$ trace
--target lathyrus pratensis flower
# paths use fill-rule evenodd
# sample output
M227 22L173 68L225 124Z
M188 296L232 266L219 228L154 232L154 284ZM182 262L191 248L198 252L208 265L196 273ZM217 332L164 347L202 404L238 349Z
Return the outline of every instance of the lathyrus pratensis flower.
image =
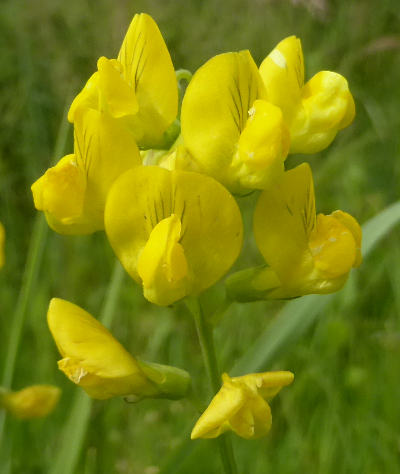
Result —
M293 373L286 371L278 371L252 374L231 378L226 373L222 375L223 384L220 390L214 397L209 406L201 416L194 427L191 434L191 439L204 438L215 438L229 430L246 439L255 439L266 435L271 427L272 419L270 407L267 401L274 397L283 387L291 384L294 378Z
M212 285L224 275L235 261L240 251L242 242L242 224L240 212L232 195L219 183L211 177L196 173L177 170L171 171L156 166L143 166L127 172L119 178L111 189L107 201L105 215L105 228L110 243L123 266L133 279L143 286L144 296L150 301L159 305L168 305L188 295L198 294Z
M259 70L268 94L268 100L272 103L281 108L285 121L290 129L290 153L315 153L327 147L334 139L338 131L348 126L353 120L355 113L355 105L346 80L342 75L329 71L320 71L304 85L304 64L302 48L300 40L293 35L281 41L263 61Z
M0 268L4 266L5 260L5 253L4 249L5 245L5 230L3 225L0 221Z
M267 298L292 298L313 293L327 294L337 291L345 284L351 268L361 265L361 229L357 221L348 213L338 210L329 215L320 214L316 215L313 180L311 170L308 164L304 163L285 173L280 183L262 192L257 203L254 216L254 234L257 245L268 266L244 270L231 276L227 283L229 292L233 298L242 301Z
M51 413L57 404L61 394L61 390L57 387L52 385L32 385L18 391L0 391L0 407L5 409L11 413L16 417L22 419L39 418L44 417Z
M189 388L190 377L187 372L174 367L141 361L131 356L103 325L87 312L78 306L62 299L54 298L50 302L47 318L49 327L59 351L63 358L58 362L58 366L70 380L84 389L94 399L106 399L117 396L125 396L135 401L145 398L169 398L174 399L183 397Z
M244 193L250 189L264 189L283 173L285 159L289 150L289 132L284 122L281 109L268 101L267 94L260 75L249 51L241 51L222 54L212 58L195 73L187 89L182 103L181 124L184 144L198 167L203 172L212 176L226 186L233 193Z
M154 148L162 146L168 140L165 134L176 118L178 110L178 91L175 73L171 58L162 36L155 21L148 15L143 13L135 15L129 27L116 60L102 57L97 61L98 71L93 74L85 86L72 103L68 117L71 122L75 122L76 112L80 107L88 107L106 112L116 119L120 119L128 126L140 148Z
M123 124L105 113L90 108L82 108L75 112L74 135L74 153L65 156L32 185L32 192L36 209L44 211L49 225L55 231L62 234L86 234L104 229L104 211L106 196L111 185L118 176L127 170L141 164L141 160L138 148L132 135Z

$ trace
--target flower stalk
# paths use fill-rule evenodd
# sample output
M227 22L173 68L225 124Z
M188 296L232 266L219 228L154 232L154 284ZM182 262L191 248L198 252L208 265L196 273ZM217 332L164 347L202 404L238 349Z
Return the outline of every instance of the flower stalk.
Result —
M193 316L196 327L203 358L213 393L216 393L220 387L220 376L213 338L213 332L209 322L206 319L201 307L199 300L196 298L186 298L186 303L187 307ZM237 469L234 457L230 436L224 435L217 438L221 459L225 474L237 474Z

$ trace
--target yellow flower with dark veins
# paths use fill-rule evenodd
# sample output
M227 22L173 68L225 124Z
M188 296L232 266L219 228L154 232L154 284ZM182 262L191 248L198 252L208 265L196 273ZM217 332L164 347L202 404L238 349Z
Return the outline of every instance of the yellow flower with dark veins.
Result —
M308 164L304 163L285 173L281 183L263 192L256 206L254 217L254 233L257 245L268 266L244 270L231 276L227 283L229 293L235 299L242 301L269 298L292 298L313 293L327 294L337 291L344 285L352 268L360 265L362 260L361 251L362 232L358 222L348 213L338 210L329 215L319 214L316 217L313 181L311 170Z
M4 227L0 221L0 268L4 266L5 260L5 253L4 249L5 243L5 231Z
M87 234L104 229L104 209L106 197L109 189L116 178L125 171L141 164L139 151L134 139L125 126L106 114L92 109L81 109L75 113L74 136L74 154L67 155L60 160L57 165L47 170L45 174L32 185L32 192L36 209L44 211L49 225L52 229L61 234Z
M172 171L153 166L144 166L127 172L116 181L108 196L105 213L105 226L107 235L111 245L125 269L134 280L143 285L144 296L150 301L159 305L168 305L188 295L198 294L212 285L226 273L238 256L242 242L242 223L239 209L232 195L219 183L210 177L196 173L176 170Z
M264 60L259 69L267 91L268 100L282 110L284 119L290 129L290 153L315 153L324 149L332 142L338 131L346 127L353 121L355 114L355 105L346 80L342 75L329 71L320 71L304 85L304 64L302 48L300 40L293 35L280 42Z
M270 407L267 401L274 397L283 387L292 384L294 377L293 373L286 371L268 372L251 374L231 378L226 373L222 375L223 384L221 389L214 397L209 406L201 416L194 427L191 434L191 439L204 438L215 438L229 430L246 439L255 439L266 435L271 427L272 419Z
M221 54L212 58L195 73L188 87L183 100L181 118L183 142L200 171L212 176L223 184L232 192L242 194L251 189L264 189L283 173L284 168L283 164L289 150L289 132L284 122L281 110L270 102L253 58L248 51Z
M143 13L135 15L129 27L116 60L102 57L97 61L98 71L93 74L83 89L77 96L71 106L68 117L71 122L75 122L76 111L83 107L88 107L106 112L116 119L122 119L129 128L140 148L154 148L162 146L166 139L165 134L176 118L178 110L178 88L174 69L170 55L156 23L149 15Z
M63 358L58 362L58 367L70 380L84 389L94 399L106 399L117 396L129 397L133 402L146 398L169 398L174 399L184 397L190 385L190 375L185 371L174 367L142 361L131 356L103 325L87 312L78 306L62 299L53 298L50 303L47 318L49 327L59 351Z
M39 418L44 417L51 413L57 404L61 394L61 390L57 387L52 385L32 385L18 391L5 391L0 394L0 406L8 411L18 418L22 419Z

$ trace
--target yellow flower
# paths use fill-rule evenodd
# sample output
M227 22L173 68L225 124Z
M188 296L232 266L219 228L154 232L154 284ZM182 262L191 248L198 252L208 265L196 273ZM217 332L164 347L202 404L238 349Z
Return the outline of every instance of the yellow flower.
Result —
M283 173L283 164L289 150L289 133L284 123L281 110L267 100L267 93L253 59L248 50L235 53L226 53L213 57L196 72L188 87L183 100L181 118L183 141L196 164L201 171L212 176L223 184L233 193L243 193L250 189L263 189Z
M5 231L4 227L0 221L0 268L4 266L5 260L5 254L4 250L5 242Z
M225 274L238 256L242 242L242 224L240 212L234 199L224 187L212 178L201 174L177 170L171 171L158 167L144 166L127 172L116 181L108 196L105 213L105 228L110 243L122 264L133 279L143 285L144 295L148 300L159 305L169 305L187 295L198 294L213 284Z
M285 173L281 183L263 192L256 206L254 217L254 233L257 245L268 266L245 270L233 275L227 283L229 292L235 299L246 300L265 298L291 298L313 293L331 293L340 289L347 280L351 268L361 265L361 227L351 215L339 210L329 215L320 214L316 215L312 174L309 165L304 163Z
M114 180L122 173L128 169L141 164L141 160L138 148L131 134L124 125L108 115L93 109L82 109L75 113L74 153L64 157L32 185L32 192L36 209L44 211L50 227L57 232L63 234L86 234L104 229L104 208L107 193Z
M34 385L15 392L8 392L0 393L0 406L4 408L18 418L25 419L45 417L52 412L57 404L61 394L61 391L58 387L50 385Z
M353 121L355 113L354 101L345 78L339 74L329 71L321 71L314 76L304 85L304 67L303 54L300 40L293 35L281 41L263 61L259 70L268 93L268 100L282 109L285 122L289 125L291 139L290 148L290 153L315 153L327 147L334 139L338 131L346 127Z
M116 60L102 57L98 60L98 71L94 73L85 86L72 103L69 113L69 120L74 123L77 110L83 106L105 111L115 118L122 119L129 127L138 145L143 148L155 148L163 145L165 140L165 134L176 118L178 110L178 88L174 68L167 48L157 25L148 14L136 14L129 27Z
M272 419L270 407L267 401L273 397L285 386L291 384L294 378L293 373L286 371L278 371L253 374L231 378L226 374L222 374L223 386L215 396L206 410L201 416L194 427L191 434L191 439L204 438L215 438L229 430L246 439L255 439L266 435L271 427Z
M59 351L63 358L58 363L58 367L70 380L84 389L94 399L105 399L117 396L127 396L135 401L145 398L180 398L186 394L190 383L190 376L183 370L173 367L141 361L132 357L104 326L80 307L62 299L53 298L50 303L47 317L49 327Z

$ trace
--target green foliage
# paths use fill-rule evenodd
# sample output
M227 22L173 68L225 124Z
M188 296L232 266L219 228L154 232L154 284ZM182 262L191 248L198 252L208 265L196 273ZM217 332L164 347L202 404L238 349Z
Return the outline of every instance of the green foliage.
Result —
M229 0L223 3L211 0L185 2L141 0L135 2L43 0L39 2L5 0L0 16L0 124L0 219L7 229L6 265L0 273L0 362L5 360L35 216L29 186L49 165L66 104L91 74L100 54L113 58L133 14L144 10L156 19L170 49L176 68L195 69L218 52L249 48L258 64L279 40L292 33L302 38L308 78L320 69L331 69L346 75L358 108L355 123L341 134L328 149L308 159L314 169L318 212L345 209L363 223L399 199L400 165L399 144L400 16L396 0L349 2L343 0L299 1L247 1ZM222 315L215 333L221 368L234 371L286 369L295 372L295 383L272 402L274 421L270 436L258 441L232 439L240 473L399 473L400 387L397 380L400 367L400 265L399 234L385 227L398 210L398 205L368 224L366 245L371 247L373 238L381 239L341 292L333 297L309 297L284 304L279 302L233 305ZM7 418L0 472L46 473L54 469L54 454L74 436L64 438L62 428L71 416L71 404L78 391L55 367L58 356L44 319L50 297L66 297L99 317L115 259L102 232L88 237L63 237L49 231L42 263L27 309L13 382L15 390L31 383L54 383L63 388L62 400L54 415L44 420L20 422ZM221 465L212 442L187 440L198 413L187 401L146 401L129 406L122 400L94 402L76 473L219 473ZM183 304L174 311L149 305L133 282L125 277L112 326L115 336L134 354L157 362L184 367L193 375L200 396L207 386L194 326ZM253 195L242 199L247 231L247 255L240 258L234 269L262 263L250 234ZM304 156L289 157L290 168L304 160Z

